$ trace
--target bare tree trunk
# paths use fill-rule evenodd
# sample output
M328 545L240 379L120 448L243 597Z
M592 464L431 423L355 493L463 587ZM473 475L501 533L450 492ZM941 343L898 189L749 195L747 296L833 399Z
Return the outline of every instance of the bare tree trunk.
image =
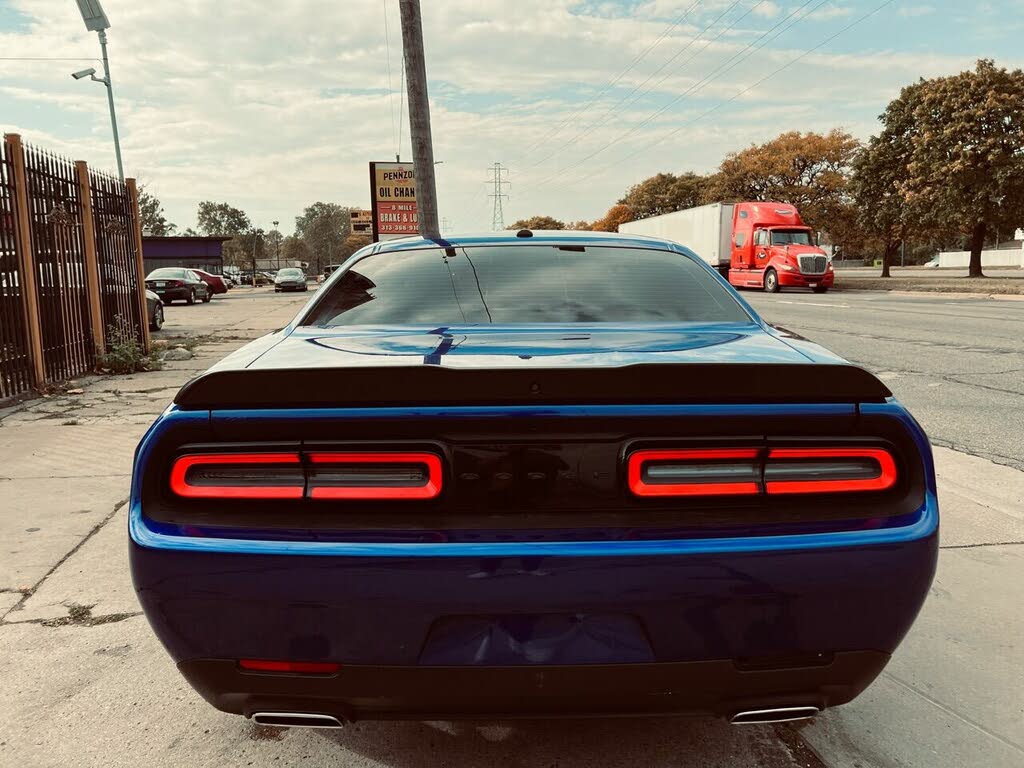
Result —
M971 243L971 252L969 270L969 277L984 277L982 269L982 253L984 246L985 238L987 231L987 223L983 221L977 224L972 232Z
M885 278L891 277L890 268L896 252L899 246L898 241L890 241L886 243L883 255L882 266L882 271L880 277Z

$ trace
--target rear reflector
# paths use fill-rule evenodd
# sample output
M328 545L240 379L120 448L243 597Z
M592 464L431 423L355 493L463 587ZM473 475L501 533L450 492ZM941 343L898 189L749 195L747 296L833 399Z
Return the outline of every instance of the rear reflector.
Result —
M243 659L238 661L238 666L242 669L248 671L324 675L337 673L341 667L340 663L324 662L304 662L271 660Z
M884 491L893 487L898 479L895 460L889 451L881 448L776 448L770 450L765 468L765 485L767 494L838 493Z
M171 470L170 484L173 491L180 496L188 498L251 499L301 499L304 493L305 479L298 453L225 453L221 454L197 454L182 456L176 459Z
M628 461L628 480L630 489L635 495L645 497L682 496L753 495L760 493L761 466L759 458L760 450L756 448L734 449L652 450L641 450L630 454Z
M315 499L350 500L422 500L435 498L440 494L442 486L442 466L440 457L431 453L417 452L333 452L329 453L310 453L309 497Z

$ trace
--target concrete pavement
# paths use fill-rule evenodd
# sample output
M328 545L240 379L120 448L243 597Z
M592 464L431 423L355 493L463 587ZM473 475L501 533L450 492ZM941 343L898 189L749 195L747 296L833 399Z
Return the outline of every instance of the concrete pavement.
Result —
M246 340L287 323L305 297L236 291L207 305L169 308L167 334L188 330L202 337L194 358L153 373L82 381L84 394L35 400L0 415L0 553L0 766L192 766L326 764L344 766L505 765L634 766L895 767L1024 766L1024 622L1018 588L1024 578L1024 473L976 455L936 448L943 519L943 546L934 590L921 616L883 676L855 703L827 712L808 725L731 727L721 721L664 719L494 723L361 723L336 733L266 728L214 711L183 682L139 612L126 567L126 499L133 446L183 381ZM755 299L770 320L789 315L790 325L850 356L851 350L883 373L906 373L887 379L902 398L953 375L972 391L991 386L984 377L949 371L949 365L970 353L1019 409L1019 397L987 355L1021 353L1010 329L997 332L1004 352L959 351L935 359L901 336L870 342L874 322L913 335L919 314L936 312L968 329L993 318L964 320L956 312L975 317L974 307L910 307L878 301L844 322L832 296L786 295ZM952 402L923 414L927 427L970 447L1004 439L990 420L943 422ZM995 446L1012 460L1014 448ZM1002 428L1016 429L1009 415Z

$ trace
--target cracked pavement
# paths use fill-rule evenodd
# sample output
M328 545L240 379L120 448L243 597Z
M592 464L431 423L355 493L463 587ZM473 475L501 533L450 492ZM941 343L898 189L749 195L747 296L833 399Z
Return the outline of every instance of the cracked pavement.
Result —
M185 381L243 343L287 322L306 298L240 288L206 305L168 307L164 337L191 337L198 342L193 360L169 363L160 371L124 377L86 377L78 382L82 395L52 395L0 410L0 676L0 766L192 766L325 764L411 768L427 765L704 766L782 768L1024 766L1024 625L1019 587L1024 577L1024 467L1021 454L1024 305L960 299L891 297L884 294L746 295L769 320L787 326L880 373L921 420L937 443L963 449L936 448L943 526L938 574L923 612L886 671L859 699L802 725L732 727L719 720L646 719L493 723L359 723L338 732L259 727L211 708L183 682L138 610L127 567L126 509L132 454L139 437Z

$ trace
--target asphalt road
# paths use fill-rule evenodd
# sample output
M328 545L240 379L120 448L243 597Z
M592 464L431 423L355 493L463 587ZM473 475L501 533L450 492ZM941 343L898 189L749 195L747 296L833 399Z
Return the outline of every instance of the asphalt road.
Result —
M835 292L823 295L790 291L774 295L746 291L743 295L767 321L796 332L875 372L922 423L933 443L1024 470L1024 301L893 295L871 292Z

